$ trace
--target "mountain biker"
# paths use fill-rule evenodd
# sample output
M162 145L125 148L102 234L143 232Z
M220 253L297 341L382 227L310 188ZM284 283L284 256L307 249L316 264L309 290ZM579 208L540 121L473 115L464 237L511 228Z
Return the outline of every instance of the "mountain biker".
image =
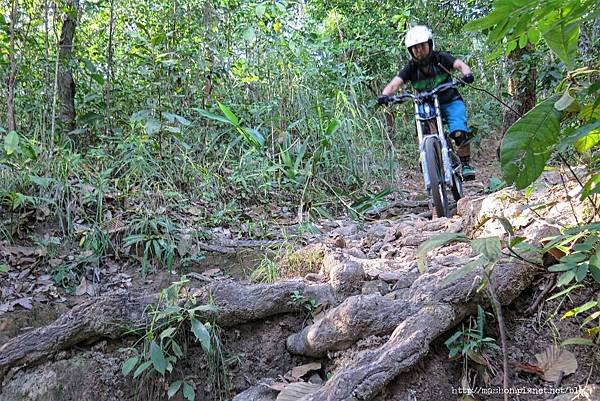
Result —
M399 90L403 84L411 82L413 87L420 92L431 90L443 83L453 81L449 72L453 69L458 70L462 75L462 82L472 83L474 79L471 69L461 60L456 58L449 53L440 51L434 51L433 35L429 28L423 25L418 25L408 30L405 39L405 45L411 57L409 63L387 84L378 100L379 104L385 104L393 94ZM470 165L470 146L467 142L470 138L470 131L467 125L467 116L464 101L456 89L452 88L440 93L438 97L443 118L447 121L451 137L457 145L457 151L463 166L463 180L471 180L475 179L475 171Z

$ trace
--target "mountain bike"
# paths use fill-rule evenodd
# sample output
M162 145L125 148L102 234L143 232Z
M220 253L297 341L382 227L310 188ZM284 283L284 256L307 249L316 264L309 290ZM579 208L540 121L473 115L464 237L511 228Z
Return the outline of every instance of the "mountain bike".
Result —
M460 82L455 81L442 84L428 92L412 93L406 92L393 96L389 96L386 104L398 104L410 99L414 102L415 119L420 156L420 161L425 187L432 200L436 213L438 217L449 217L448 198L448 187L457 202L463 195L462 164L456 152L455 145L444 129L438 97L440 92L460 86Z

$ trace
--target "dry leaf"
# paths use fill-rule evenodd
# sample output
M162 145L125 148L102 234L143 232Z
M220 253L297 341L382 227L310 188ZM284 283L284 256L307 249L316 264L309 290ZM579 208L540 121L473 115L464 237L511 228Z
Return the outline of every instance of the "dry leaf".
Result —
M276 401L296 401L302 398L315 392L323 386L304 382L295 382L287 385L279 394L276 399Z
M82 279L80 283L76 288L75 293L78 297L87 293L87 281L85 277L82 277Z
M269 385L268 386L268 387L274 390L279 392L283 390L288 384L289 383L281 382L275 382Z
M0 304L0 315L6 312L12 311L13 309L13 308L10 303L6 302L8 303L4 303Z
M516 365L515 363L515 368L524 372L525 372L538 375L538 376L543 377L544 375L544 371L538 367L538 366L526 363L517 363Z
M12 305L19 305L28 310L32 309L32 305L31 298L29 297L25 298L20 298L13 301L12 300Z
M63 259L61 258L53 258L49 260L48 261L49 265L54 268L55 268L63 263Z
M295 378L297 380L309 372L321 369L321 363L316 362L312 363L306 364L292 368L291 372L291 376Z
M572 353L557 346L553 345L548 348L541 353L535 354L535 356L538 362L537 365L544 371L543 379L550 382L557 382L561 376L566 376L575 372L578 366L576 358Z
M211 277L221 273L221 270L217 268L212 268L214 269L205 270L207 271L202 272L202 275Z

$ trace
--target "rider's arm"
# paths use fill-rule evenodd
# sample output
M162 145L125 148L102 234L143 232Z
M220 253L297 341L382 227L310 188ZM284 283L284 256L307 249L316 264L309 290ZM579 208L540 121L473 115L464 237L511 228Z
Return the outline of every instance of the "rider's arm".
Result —
M456 59L453 64L453 68L457 70L464 76L471 74L472 74L472 72L468 65L463 62L462 60L458 59Z
M404 83L404 81L399 76L395 76L388 84L383 90L382 93L383 96L390 96L397 92L401 87Z

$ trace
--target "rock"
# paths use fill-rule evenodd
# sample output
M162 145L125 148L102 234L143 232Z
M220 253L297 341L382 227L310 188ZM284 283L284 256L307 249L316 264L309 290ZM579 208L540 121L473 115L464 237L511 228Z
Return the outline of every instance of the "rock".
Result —
M335 229L330 232L330 236L335 237L333 236L339 235L343 237L349 237L356 234L358 230L358 226L356 223L352 223L344 222L345 225Z
M335 235L329 239L328 243L330 243L336 247L339 248L344 248L346 247L346 243L345 238L344 236L340 234L337 234Z
M344 299L350 296L355 295L360 293L365 276L362 266L358 263L351 261L344 262L346 263L333 266L330 273L330 278L329 282L335 293L338 300Z
M382 280L375 280L371 281L368 281L363 284L362 290L362 294L365 295L377 293L383 295L387 294L389 291L389 284Z
M275 401L279 392L269 387L271 385L275 382L273 379L267 378L262 380L257 384L240 393L234 397L232 401Z
M318 283L323 281L323 276L317 273L307 273L304 278L305 280Z
M358 248L354 247L347 250L346 253L357 258L366 259L367 257L367 255L361 250Z
M387 272L384 272L379 275L379 278L384 281L389 282L387 283L395 282L401 279L403 274L401 272L395 271L391 271Z
M316 373L312 374L308 381L309 383L322 385L324 382L322 378Z
M392 259L397 253L397 248L392 244L385 244L380 251L381 258L386 259Z
M379 222L372 224L368 229L367 237L371 236L376 238L383 239L386 235L388 232L390 224L387 222L383 221L379 221Z
M112 401L120 401L126 399L130 399L130 395L124 394L123 389L127 388L128 379L119 374L115 374L115 368L121 367L121 360L101 354L87 352L70 357L70 359L47 363L22 371L17 372L2 388L0 395L0 401L15 401L19 400L36 401L56 401L79 400Z
M384 243L383 241L378 241L371 246L370 251L373 252L378 253L381 249L383 247Z

